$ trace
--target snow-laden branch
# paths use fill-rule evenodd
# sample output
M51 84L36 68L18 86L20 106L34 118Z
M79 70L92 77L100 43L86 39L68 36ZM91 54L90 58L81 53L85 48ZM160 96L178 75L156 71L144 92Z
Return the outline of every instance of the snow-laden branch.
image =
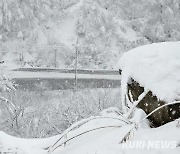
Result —
M108 119L108 118L116 120L120 120L121 122L125 122L126 124L130 124L131 122L123 117L122 117L123 119L115 117L101 116L95 116L97 117L92 117L85 119L83 119L77 122L72 125L62 133L59 139L50 147L48 151L51 152L53 151L55 145L63 138L71 131L76 128L79 127L84 124L92 120L101 119Z
M104 126L92 129L85 131L74 136L70 138L65 140L66 141L63 141L51 151L48 152L53 152L54 151L59 147L66 144L68 142L75 138L87 133L97 130L107 128L119 128L123 126L121 125L113 125L109 126Z
M125 116L128 120L129 118L137 105L138 105L141 100L146 96L147 92L148 91L144 91L138 98L138 100L133 102L133 104L126 115Z
M15 106L11 101L6 98L2 96L0 96L0 100L1 100L7 103L13 107L8 109L12 110L11 111L14 116L14 112L12 111L17 111L17 110Z
M119 143L121 144L122 143L126 143L129 139L130 141L130 139L133 135L133 131L136 130L137 130L136 124L134 123L133 122L132 127L125 135L121 140Z
M173 101L175 102L168 103L161 106L157 108L150 113L141 120L137 125L139 124L153 114L153 113L166 106L177 104L180 104L180 101Z

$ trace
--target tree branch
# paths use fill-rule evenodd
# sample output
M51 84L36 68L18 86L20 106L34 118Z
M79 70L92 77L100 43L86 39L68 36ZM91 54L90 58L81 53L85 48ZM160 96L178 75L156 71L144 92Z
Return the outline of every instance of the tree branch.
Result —
M116 126L105 126L96 128L89 130L86 131L78 134L70 138L65 140L66 141L61 142L60 144L50 151L47 151L51 153L52 152L56 150L56 149L64 144L65 144L75 138L87 133L100 129L109 128L118 128L123 126L118 125Z
M150 116L155 112L160 109L166 106L177 104L180 104L180 101L173 101L175 102L168 103L161 106L157 108L150 113L140 121L137 125L139 124Z
M144 97L146 96L147 92L148 91L145 91L139 96L137 101L134 101L132 106L129 110L127 114L124 116L128 119L129 119L131 115L135 108Z
M100 118L104 119L108 118L116 120L120 120L121 122L125 122L126 124L130 124L131 122L125 119L122 119L114 117L108 117L99 116L95 117L91 117L87 119L83 119L80 121L74 124L67 129L62 133L60 137L49 149L49 151L53 151L50 149L54 149L52 148L65 136L71 131L77 127L78 127L92 120L98 119L102 119Z

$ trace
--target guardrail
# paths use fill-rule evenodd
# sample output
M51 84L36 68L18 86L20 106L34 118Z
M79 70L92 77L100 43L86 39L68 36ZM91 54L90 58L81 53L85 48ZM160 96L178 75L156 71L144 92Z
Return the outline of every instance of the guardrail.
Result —
M78 74L77 75L77 82L76 84L75 75L75 69L67 69L47 68L19 68L17 69L11 70L10 73L12 75L12 79L16 82L15 83L19 85L18 88L22 89L33 90L62 90L78 88L80 89L89 88L116 88L120 87L121 84L120 79L121 81L121 76L119 75L119 71L111 70L93 70L81 69L77 70Z
M33 68L21 68L11 70L13 71L24 71L28 72L26 71L31 72L52 72L67 73L75 73L76 69L60 68L62 69L56 68L39 68L35 67L37 68L31 67ZM119 75L119 71L117 70L105 70L101 69L103 70L97 69L77 69L77 72L80 74L97 74L112 75Z

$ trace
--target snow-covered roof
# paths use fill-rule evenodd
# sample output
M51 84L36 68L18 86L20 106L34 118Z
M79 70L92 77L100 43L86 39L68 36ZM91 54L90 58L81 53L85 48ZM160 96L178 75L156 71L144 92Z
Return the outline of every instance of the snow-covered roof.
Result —
M120 59L119 62L119 67L122 71L122 80L126 80L130 77L137 81L137 82L147 90L149 90L161 100L165 101L166 102L171 102L176 100L180 100L180 42L164 42L162 43L156 43L139 47L131 50L123 55Z

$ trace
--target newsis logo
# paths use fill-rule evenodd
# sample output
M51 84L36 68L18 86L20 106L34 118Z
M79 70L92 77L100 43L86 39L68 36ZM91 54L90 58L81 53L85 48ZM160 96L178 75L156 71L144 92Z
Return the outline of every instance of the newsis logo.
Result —
M131 149L148 149L146 150L155 149L165 149L176 148L178 144L177 141L130 141L126 143L124 143L122 144L122 148Z

